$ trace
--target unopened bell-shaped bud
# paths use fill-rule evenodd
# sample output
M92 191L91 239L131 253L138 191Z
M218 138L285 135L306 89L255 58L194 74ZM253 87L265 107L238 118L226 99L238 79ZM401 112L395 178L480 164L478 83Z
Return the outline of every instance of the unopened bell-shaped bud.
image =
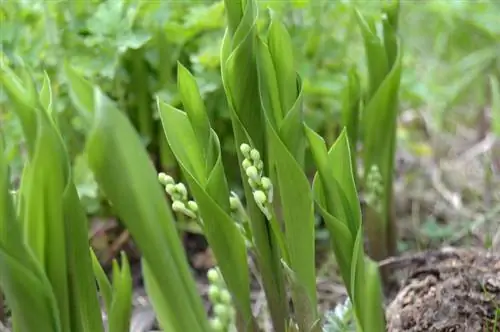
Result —
M257 203L263 204L267 202L267 198L266 194L262 191L260 190L256 190L253 194L254 198Z
M224 304L229 305L231 304L231 295L228 290L224 289L221 289L219 295L220 302Z
M260 160L260 154L258 150L254 149L253 148L250 152L250 158L256 162Z
M242 163L242 166L244 170L245 170L252 166L252 162L247 158L245 158Z
M255 166L251 166L246 169L246 175L251 179L254 181L258 182L259 180L259 173L256 167Z
M271 180L267 177L262 177L261 180L261 184L262 188L266 191L267 195L268 201L270 204L272 202L273 194L273 186Z
M248 158L249 156L250 150L251 152L251 148L248 144L244 143L240 145L240 150L244 156Z
M220 319L216 317L210 320L210 325L213 331L223 331L224 329L224 325Z
M182 200L187 200L187 190L184 184L182 183L177 183L179 184L175 185L175 191L181 196Z
M165 190L171 197L174 193L175 189L175 185L171 183L167 183L165 186Z
M198 211L198 206L196 202L191 200L187 202L187 206L189 209L195 213L199 212Z
M161 184L165 186L168 184L173 184L175 183L173 178L165 173L162 172L158 174L158 179Z
M220 299L221 301L221 291L218 286L214 285L210 285L208 289L208 296L211 302L219 302Z
M184 212L184 211L186 208L184 203L180 201L174 201L172 204L172 209L177 212Z
M219 282L220 281L220 277L219 273L216 268L211 268L207 273L207 277L209 281L213 284L215 284Z

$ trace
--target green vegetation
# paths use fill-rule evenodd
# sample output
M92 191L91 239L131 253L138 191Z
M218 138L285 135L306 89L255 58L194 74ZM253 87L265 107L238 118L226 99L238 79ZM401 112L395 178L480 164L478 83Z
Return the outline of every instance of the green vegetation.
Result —
M420 156L428 151L426 143L410 138L428 130L428 120L436 132L454 131L458 126L451 111L463 114L460 124L479 128L479 140L500 136L500 30L495 18L500 8L493 0L479 3L430 1L415 3L390 0L359 3L355 1L197 1L171 2L131 0L95 1L17 1L0 4L2 52L0 79L0 289L4 294L13 331L91 331L129 332L132 310L133 284L130 258L123 252L113 260L109 272L101 265L98 252L88 244L89 220L95 217L115 216L131 236L141 254L141 267L146 291L163 331L261 331L261 318L252 311L251 265L257 266L273 331L385 331L383 290L386 272L376 262L399 253L401 222L398 218L395 178L397 146L402 145ZM332 312L320 311L316 281L319 234L326 229L329 248L349 300ZM212 317L205 311L180 238L187 231L204 235L218 265L208 272ZM401 126L402 110L432 108L429 118ZM489 164L500 161L500 154L493 147L483 168L485 184L496 176ZM483 209L490 209L500 198L493 195ZM477 193L462 193L471 202L477 202ZM108 317L103 323L99 298Z

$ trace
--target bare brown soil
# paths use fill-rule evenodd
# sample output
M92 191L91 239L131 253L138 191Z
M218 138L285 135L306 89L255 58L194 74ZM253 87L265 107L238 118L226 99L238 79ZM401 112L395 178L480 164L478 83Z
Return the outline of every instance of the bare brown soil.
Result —
M399 289L390 296L389 304L386 311L388 332L487 332L500 331L500 255L478 250L445 248L441 250L426 252L399 258L381 263L391 267L395 271L394 275L400 282ZM402 277L402 272L407 275Z

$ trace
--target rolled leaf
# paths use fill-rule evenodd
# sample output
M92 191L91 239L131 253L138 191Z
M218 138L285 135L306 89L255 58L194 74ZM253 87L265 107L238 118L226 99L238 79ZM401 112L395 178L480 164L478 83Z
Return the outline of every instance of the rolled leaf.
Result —
M239 1L224 0L229 25L223 37L221 52L221 70L223 86L229 106L239 164L241 165L244 158L238 148L243 143L249 144L260 152L266 161L267 159L265 124L261 107L259 90L258 73L256 62L257 47L257 4L255 0ZM288 305L285 291L283 270L281 264L278 242L269 224L252 197L252 190L246 181L242 181L247 199L247 207L256 249L259 267L274 329L278 331L284 331L288 320ZM240 172L243 178L246 176L244 169L240 166Z
M300 78L294 70L293 51L290 38L283 24L278 20L272 19L267 38L267 44L259 40L259 58L258 64L260 88L260 94L265 115L268 138L268 160L271 177L278 189L280 206L283 211L283 219L285 224L287 252L289 256L289 266L294 274L292 291L298 325L301 330L311 330L317 321L316 284L314 261L315 252L314 217L314 205L309 182L303 169L306 139L304 134L302 102L302 87Z
M235 304L246 324L252 325L253 319L250 304L249 279L245 242L243 237L231 216L229 201L230 196L222 163L220 146L217 136L210 127L210 136L201 141L196 138L207 133L198 124L203 123L208 123L208 116L204 111L204 107L196 109L190 101L183 99L189 106L187 114L167 104L159 102L159 111L165 135L172 151L182 171L194 198L198 205L200 214L204 222L204 234L217 259L218 265L230 291L234 297ZM203 152L209 150L215 152L214 164L208 164ZM184 98L191 98L199 93L192 85L193 91L184 91ZM204 145L208 142L212 142L212 146L204 148L199 146L200 142ZM179 80L191 79L185 72L184 76L179 76ZM180 82L179 84L187 88L187 83Z

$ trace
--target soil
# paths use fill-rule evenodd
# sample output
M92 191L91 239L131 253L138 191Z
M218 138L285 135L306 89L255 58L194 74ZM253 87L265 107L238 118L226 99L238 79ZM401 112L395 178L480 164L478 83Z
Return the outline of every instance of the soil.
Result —
M389 291L389 303L386 310L388 332L487 332L500 331L500 254L495 254L473 249L464 249L446 248L436 251L426 252L388 260L381 265L389 266L394 272L393 277L401 282L399 286ZM406 272L406 276L400 276Z

